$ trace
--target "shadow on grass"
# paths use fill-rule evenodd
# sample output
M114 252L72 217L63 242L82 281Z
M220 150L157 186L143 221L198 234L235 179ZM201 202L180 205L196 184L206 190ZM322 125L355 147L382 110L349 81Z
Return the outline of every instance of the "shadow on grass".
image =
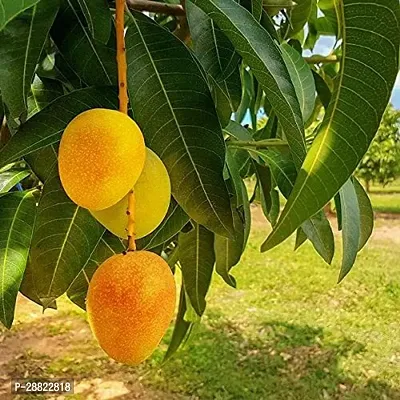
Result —
M334 343L326 339L323 328L297 325L279 321L260 322L257 332L252 327L250 336L247 328L225 319L221 316L210 313L197 332L192 341L171 360L161 368L162 351L158 350L151 360L136 368L118 365L104 355L89 337L75 342L71 339L74 332L60 333L59 338L61 342L65 341L65 350L51 356L33 352L26 352L20 357L12 360L5 366L7 375L20 376L27 371L30 377L71 377L80 382L84 380L99 379L81 391L80 399L93 398L94 393L100 380L112 380L124 383L125 393L116 393L108 398L121 400L132 399L207 399L286 400L349 399L356 400L400 399L400 391L391 387L384 382L346 376L340 367L341 359L351 357L362 357L365 350L364 344L344 339ZM27 323L12 340L20 340L17 335L22 335L34 327ZM57 322L63 324L62 318L47 319L46 324ZM44 325L42 334L48 332Z

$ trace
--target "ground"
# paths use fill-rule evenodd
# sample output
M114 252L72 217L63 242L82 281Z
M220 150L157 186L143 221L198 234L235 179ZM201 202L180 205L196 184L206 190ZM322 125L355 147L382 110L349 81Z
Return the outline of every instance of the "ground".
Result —
M43 314L38 306L21 297L18 301L15 325L11 331L0 330L0 399L9 399L10 377L73 377L76 383L75 394L69 399L166 399L228 399L307 400L328 399L375 400L400 399L400 323L398 311L400 299L400 219L378 219L372 240L360 255L354 269L341 285L336 285L340 260L338 253L332 266L327 266L315 254L309 243L293 253L293 239L265 254L258 253L259 246L267 234L268 228L259 208L253 207L254 222L250 242L241 263L232 270L238 282L238 290L227 287L218 276L214 279L206 314L189 343L168 363L161 365L164 352L171 333L149 361L136 368L122 366L109 359L98 347L91 334L84 314L66 299L60 299L58 311L48 310Z

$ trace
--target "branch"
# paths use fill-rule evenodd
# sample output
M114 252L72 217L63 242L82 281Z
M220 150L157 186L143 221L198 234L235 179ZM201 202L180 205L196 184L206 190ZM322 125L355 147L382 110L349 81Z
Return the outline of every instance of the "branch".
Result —
M185 16L185 11L182 5L174 4L162 3L157 1L147 0L126 0L128 7L133 10L140 11L146 11L155 13L159 13L168 15L181 16Z
M116 30L117 52L118 85L119 89L119 110L126 115L128 115L128 104L129 100L127 90L127 68L126 51L124 31L125 13L125 0L116 0ZM128 251L132 251L136 250L135 235L134 231L135 227L135 195L133 189L128 194L127 212L126 212L128 221L127 225L128 239Z
M279 139L265 139L267 140L255 141L239 141L235 140L229 141L227 143L229 147L236 148L240 148L251 147L257 149L267 149L273 147L287 147L288 145L286 141Z
M314 55L309 57L304 57L304 59L307 63L312 64L321 64L336 63L340 62L340 58L338 56L334 55L324 56L318 55Z
M182 7L185 13L184 15L177 18L179 23L178 28L173 32L175 36L179 38L182 41L187 44L190 40L191 36L190 35L190 31L186 15L186 11L185 7L186 5L186 1L184 0L180 0L181 7Z

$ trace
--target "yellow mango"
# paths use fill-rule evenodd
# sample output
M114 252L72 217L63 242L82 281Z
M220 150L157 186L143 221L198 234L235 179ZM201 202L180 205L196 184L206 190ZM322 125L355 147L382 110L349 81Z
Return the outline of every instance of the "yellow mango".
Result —
M157 155L151 150L146 148L146 160L142 173L133 189L135 194L135 234L136 238L141 238L152 232L161 223L167 212L170 201L171 191L170 180L166 169L164 165ZM115 205L107 209L98 211L90 210L93 216L112 233L122 238L127 238L127 232L126 230L128 218L126 214L128 202L128 197L126 196Z
M63 133L60 145L58 161L60 178L64 189L73 202L82 207L94 210L99 210L107 208L115 204L122 199L135 184L142 172L146 155L143 135L136 123L126 115L118 111L105 109L93 109L81 113L71 121Z

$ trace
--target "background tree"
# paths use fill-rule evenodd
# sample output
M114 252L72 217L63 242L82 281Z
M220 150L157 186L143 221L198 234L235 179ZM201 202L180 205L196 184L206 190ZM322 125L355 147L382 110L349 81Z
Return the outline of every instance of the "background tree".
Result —
M391 104L385 112L379 129L377 134L372 142L370 147L359 165L356 173L358 177L364 181L366 186L367 191L369 191L371 181L384 186L394 181L400 174L400 110L396 110Z
M369 239L373 224L371 205L361 185L352 176L376 134L398 73L400 32L399 0L301 0L293 1L259 0L187 0L181 4L146 0L127 0L126 45L128 68L129 111L142 130L146 143L163 161L171 178L172 196L167 216L154 232L137 241L137 247L161 254L182 277L179 309L167 356L172 355L199 321L206 307L206 297L213 274L217 272L231 287L237 285L231 270L238 263L247 244L251 222L250 203L254 197L247 194L245 179L254 176L264 212L273 229L260 249L266 251L278 245L296 232L296 249L308 239L326 263L331 263L334 253L334 235L322 208L334 197L340 206L339 225L342 230L343 251L340 280L349 272L359 251ZM126 243L108 232L84 209L71 202L61 186L57 166L58 143L65 128L76 115L91 108L117 108L117 77L113 3L102 0L2 0L0 11L0 85L3 125L0 158L0 319L7 328L12 326L16 297L19 291L44 308L56 307L57 298L65 293L79 306L84 308L88 283L97 267L108 257L125 249ZM312 49L320 36L329 34L337 39L331 55L303 57L303 50ZM256 129L258 111L263 108L269 120L261 129ZM282 212L279 205L280 192L288 200ZM241 125L244 115L250 115L250 127Z

